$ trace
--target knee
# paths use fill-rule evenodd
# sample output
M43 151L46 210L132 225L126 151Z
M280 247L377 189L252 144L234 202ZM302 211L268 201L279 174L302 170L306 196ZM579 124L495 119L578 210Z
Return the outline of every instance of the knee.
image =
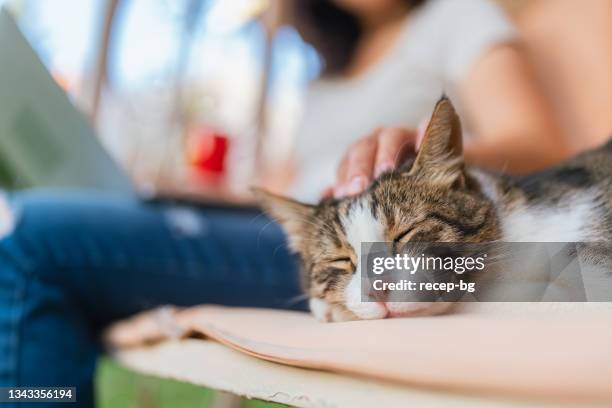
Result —
M41 200L34 194L28 192L12 194L5 194L0 192L0 269L9 270L30 276L44 274L52 268L53 262L49 248L53 246L58 237L57 231L50 231L51 220L46 216L48 210L44 205L39 205Z
M40 190L30 190L0 197L0 224L3 228L0 234L0 268L7 263L37 278L54 283L68 282L74 271L97 268L108 265L108 255L114 256L118 238L122 239L125 231L131 231L126 225L133 215L138 213L132 198L93 192L75 192ZM123 265L124 257L117 255L114 260Z
M22 272L28 270L28 253L17 238L18 232L17 232L20 221L20 212L10 196L0 191L0 269L5 274L11 272Z
M17 219L15 211L14 211L7 195L3 193L0 193L0 240L10 235L13 231L15 227Z
M12 282L16 284L23 278L27 278L30 274L31 264L28 260L28 253L16 237L18 226L20 222L19 210L15 206L13 201L7 194L0 192L0 281L4 282L3 289L8 282Z

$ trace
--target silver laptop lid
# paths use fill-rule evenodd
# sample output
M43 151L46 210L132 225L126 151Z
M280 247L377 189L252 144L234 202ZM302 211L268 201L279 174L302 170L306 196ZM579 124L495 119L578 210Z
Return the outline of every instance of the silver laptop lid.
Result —
M82 113L75 108L65 93L57 85L23 35L6 9L1 9L0 14L0 188L17 189L36 187L89 188L133 193L133 187L129 179L101 146L93 130Z

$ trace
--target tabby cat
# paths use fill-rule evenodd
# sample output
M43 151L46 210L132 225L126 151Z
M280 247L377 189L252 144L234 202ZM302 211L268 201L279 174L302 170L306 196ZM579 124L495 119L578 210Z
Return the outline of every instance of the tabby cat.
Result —
M260 190L255 191L264 209L281 224L288 236L289 247L301 257L311 310L319 320L336 321L430 314L438 313L447 307L442 303L412 302L367 302L362 300L360 278L360 242L489 242L493 241L522 242L609 242L612 238L612 142L576 157L557 167L525 177L515 178L475 169L465 165L463 160L461 124L450 101L443 97L436 105L418 154L396 170L380 176L368 190L357 196L338 200L325 199L317 205L308 205ZM606 252L598 262L602 279L611 274L610 252Z

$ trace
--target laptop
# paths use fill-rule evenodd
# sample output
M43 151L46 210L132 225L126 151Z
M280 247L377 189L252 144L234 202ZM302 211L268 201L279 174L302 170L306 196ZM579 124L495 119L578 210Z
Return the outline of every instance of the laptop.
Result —
M134 194L135 190L129 178L104 149L86 118L72 103L64 92L56 83L22 34L6 8L0 10L0 188L11 190L38 187L99 189Z
M10 13L5 9L0 9L0 189L15 190L37 187L76 189L103 190L135 195L148 202L172 201L196 206L254 210L254 204L250 198L239 198L218 192L190 191L182 189L159 191L138 191L129 178L100 143L95 132L82 112L77 109L55 81L21 32Z

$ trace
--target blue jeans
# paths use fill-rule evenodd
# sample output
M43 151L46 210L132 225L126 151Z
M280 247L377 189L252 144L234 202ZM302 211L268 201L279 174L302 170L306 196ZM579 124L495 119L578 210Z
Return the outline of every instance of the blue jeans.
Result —
M244 210L182 206L170 203L144 203L135 198L113 196L105 193L26 191L9 196L10 208L16 219L15 227L0 240L0 386L77 386L78 406L93 406L92 378L96 359L100 351L99 333L111 322L159 305L172 304L185 306L206 303L240 306L305 309L298 276L296 260L287 250L282 232L278 226L256 210Z

